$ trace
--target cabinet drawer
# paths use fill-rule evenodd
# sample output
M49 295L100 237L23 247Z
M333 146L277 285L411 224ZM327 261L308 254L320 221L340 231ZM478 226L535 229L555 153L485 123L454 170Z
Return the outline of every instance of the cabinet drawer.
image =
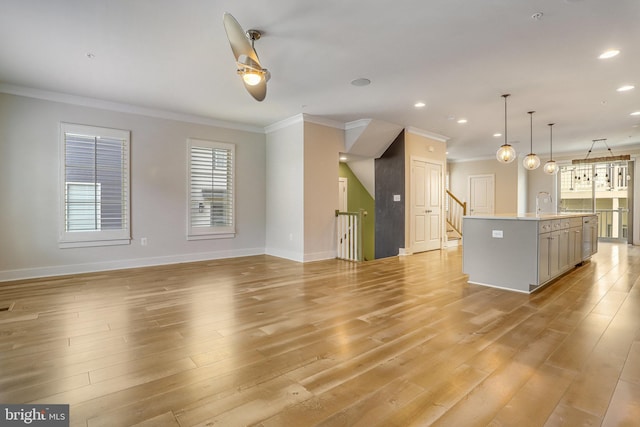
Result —
M547 233L552 231L553 229L553 221L549 220L547 221L540 221L539 224L539 234Z
M575 218L571 218L569 219L571 228L576 227L581 227L582 225L582 219L581 217L577 217Z

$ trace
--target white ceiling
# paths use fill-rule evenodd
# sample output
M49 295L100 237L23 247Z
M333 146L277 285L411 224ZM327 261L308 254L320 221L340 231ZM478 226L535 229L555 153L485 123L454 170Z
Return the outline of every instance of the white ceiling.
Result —
M594 138L605 138L615 154L622 154L626 145L640 143L640 116L629 116L640 108L640 0L329 0L318 1L282 0L227 1L173 0L0 0L0 81L4 88L21 86L264 127L303 112L344 123L371 118L448 136L449 158L455 159L491 157L504 139L491 136L504 129L503 93L509 93L509 137L520 154L529 152L529 110L535 110L533 132L534 151L543 155L549 152L548 122L554 122L554 152L586 151ZM225 11L231 13L245 29L256 28L265 34L255 45L262 63L272 72L265 101L257 102L243 89L221 20ZM621 54L609 60L598 60L598 54L609 48L621 49ZM360 76L372 80L371 86L357 87L349 83ZM624 84L635 84L637 89L620 94L615 89ZM428 104L419 110L412 106L419 99ZM542 20L531 19L536 12L543 12ZM469 122L461 126L455 121L465 117Z

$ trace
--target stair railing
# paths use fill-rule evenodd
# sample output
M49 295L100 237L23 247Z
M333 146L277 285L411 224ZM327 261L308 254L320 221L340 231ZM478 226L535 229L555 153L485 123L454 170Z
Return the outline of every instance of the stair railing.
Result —
M462 237L462 219L467 213L467 206L466 202L462 202L456 197L448 190L446 190L446 220L449 225L454 230Z
M357 212L345 212L335 211L336 217L337 243L337 258L352 261L364 261L362 242L362 231L363 217L366 213L362 208Z

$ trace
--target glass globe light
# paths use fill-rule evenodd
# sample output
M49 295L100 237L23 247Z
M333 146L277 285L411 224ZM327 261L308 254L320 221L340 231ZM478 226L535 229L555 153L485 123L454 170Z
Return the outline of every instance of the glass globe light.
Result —
M530 153L523 159L523 163L524 167L528 170L532 170L537 169L540 165L540 161L539 157L535 154L534 153Z
M543 169L546 174L553 175L557 174L559 170L559 168L557 164L554 160L550 160L545 163Z
M511 163L516 157L516 151L511 145L504 143L498 150L496 154L496 159L502 163Z

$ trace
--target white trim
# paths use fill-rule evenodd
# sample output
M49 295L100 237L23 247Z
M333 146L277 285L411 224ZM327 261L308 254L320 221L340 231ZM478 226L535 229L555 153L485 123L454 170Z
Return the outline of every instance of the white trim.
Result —
M274 132L278 130L284 129L299 123L303 123L304 121L303 114L299 114L282 120L267 126L263 129L266 134Z
M439 248L434 250L442 250L444 247L444 241L446 238L446 232L445 199L445 182L444 178L446 169L446 163L442 161L414 155L411 155L409 165L410 169L409 188L409 197L405 197L405 210L409 212L409 248L410 254L413 254L414 244L414 236L415 224L413 221L412 209L413 201L411 197L413 193L414 178L413 171L413 165L414 161L418 161L435 165L440 167L440 236L440 241Z
M471 281L469 279L468 283L470 284L487 287L498 289L525 294L530 294L533 292L530 292L523 290L516 289L500 286L479 282ZM536 290L538 289L537 287Z
M272 248L265 248L265 254L295 261L300 262L304 262L304 255L297 252Z
M0 282L58 276L74 274L91 273L114 270L183 263L250 256L261 255L265 254L264 248L248 248L242 249L187 254L133 259L128 259L115 261L97 262L82 264L74 264L49 267L42 267L12 270L0 271Z
M341 130L345 130L345 125L344 123L329 119L320 116L316 116L305 114L303 114L303 118L304 122L307 122L321 125L334 128Z
M191 138L187 138L186 144L187 152L187 174L186 178L187 188L187 202L186 206L187 210L186 215L187 221L186 240L192 240L217 239L235 238L236 230L236 169L236 145L231 143ZM228 150L231 154L231 186L232 190L231 219L231 226L218 226L212 225L205 227L192 227L191 196L192 174L191 175L192 157L192 148L195 147L214 150L215 149Z
M58 156L58 178L59 182L58 195L58 244L61 249L80 247L87 247L121 245L129 244L131 239L131 130L108 128L97 126L60 122L59 127ZM123 166L126 171L126 180L123 184L122 190L126 195L126 204L123 219L127 228L115 230L66 231L66 203L65 196L67 187L66 174L66 140L67 134L77 134L95 137L107 137L120 140L125 144L126 162Z
M413 127L410 126L405 128L406 132L416 135L421 136L445 143L451 138L449 137L432 132Z
M467 176L467 200L469 211L468 215L472 217L471 210L472 206L471 205L472 198L471 197L471 182L472 178L483 178L490 177L493 182L491 206L491 212L487 214L492 216L495 212L496 194L496 181L495 174L475 174Z
M263 129L266 134L279 130L287 128L296 124L308 122L338 129L345 130L345 125L340 122L318 116L308 115L310 114L301 113L282 120L267 126Z
M155 109L133 105L80 96L13 85L2 83L0 86L0 93L4 93L8 94L81 106L141 115L145 116L211 126L257 133L264 134L265 130L261 127L238 123L230 122L202 116L172 112L159 109Z
M333 250L335 251L328 251L312 253L308 254L304 254L303 258L303 262L310 262L331 259L335 259L337 256L337 251Z
M352 121L345 124L344 129L347 131L354 129L368 126L372 121L372 119L360 119L358 120Z

